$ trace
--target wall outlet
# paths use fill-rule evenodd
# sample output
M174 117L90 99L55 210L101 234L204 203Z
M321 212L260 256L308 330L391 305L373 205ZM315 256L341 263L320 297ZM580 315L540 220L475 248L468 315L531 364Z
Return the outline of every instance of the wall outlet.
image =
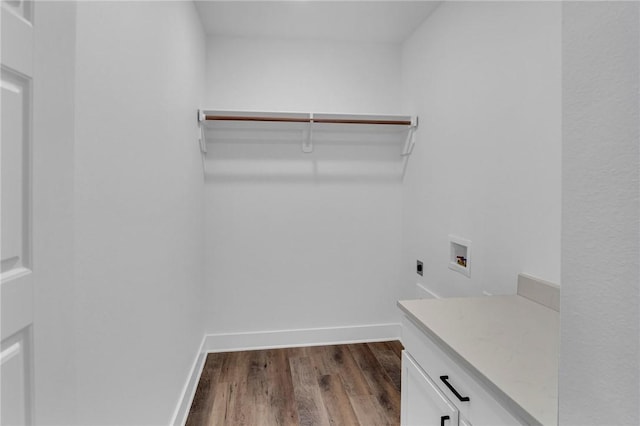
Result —
M421 276L423 276L423 262L419 260L417 260L416 269L417 274Z

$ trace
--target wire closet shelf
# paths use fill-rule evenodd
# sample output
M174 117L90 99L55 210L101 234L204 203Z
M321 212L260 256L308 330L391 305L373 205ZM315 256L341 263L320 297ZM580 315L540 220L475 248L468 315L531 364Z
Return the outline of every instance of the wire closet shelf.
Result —
M391 131L397 131L406 134L402 141L403 147L400 155L404 157L411 155L414 144L414 133L418 126L418 116L395 115L343 114L309 113L263 112L204 110L198 110L198 121L201 131L200 147L203 154L207 154L207 141L205 129L214 127L215 123L232 122L249 126L269 123L282 125L303 126L302 145L302 152L307 153L313 152L313 131L320 126L335 126L339 128L348 128L352 131L357 131L360 127L365 128L369 131L378 131L382 128Z

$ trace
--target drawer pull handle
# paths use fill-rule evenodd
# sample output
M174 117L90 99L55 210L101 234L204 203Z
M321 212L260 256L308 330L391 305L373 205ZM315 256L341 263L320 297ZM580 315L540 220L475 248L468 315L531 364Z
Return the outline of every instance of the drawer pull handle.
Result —
M465 402L470 401L470 397L463 397L448 381L449 377L445 375L440 377L441 380L447 387L461 402Z
M441 416L441 426L445 426L445 421L450 419L450 416L446 415L447 416Z

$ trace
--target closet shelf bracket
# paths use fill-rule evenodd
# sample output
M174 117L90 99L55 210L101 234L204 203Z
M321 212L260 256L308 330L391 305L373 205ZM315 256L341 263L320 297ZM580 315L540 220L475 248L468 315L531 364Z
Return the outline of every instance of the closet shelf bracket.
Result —
M204 121L206 120L206 116L204 112L198 108L197 112L198 122L198 126L200 131L200 135L199 142L201 153L205 155L207 154L206 135L205 137L204 126Z
M406 141L403 150L401 154L402 157L406 157L411 155L415 144L415 132L418 127L418 116L414 116L416 117L412 117L411 124L409 128Z
M303 153L313 153L313 126L314 120L313 115L311 112L309 115L309 124L307 127L306 132L305 130L306 135L303 135L302 148Z

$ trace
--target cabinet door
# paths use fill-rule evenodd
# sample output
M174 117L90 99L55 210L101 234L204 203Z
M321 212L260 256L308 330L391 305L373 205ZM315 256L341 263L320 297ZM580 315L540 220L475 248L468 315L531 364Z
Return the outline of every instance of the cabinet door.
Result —
M461 416L459 416L459 426L472 426L470 422L463 417Z
M458 411L455 405L439 390L437 386L408 353L403 350L402 368L401 411L401 426L458 426Z

